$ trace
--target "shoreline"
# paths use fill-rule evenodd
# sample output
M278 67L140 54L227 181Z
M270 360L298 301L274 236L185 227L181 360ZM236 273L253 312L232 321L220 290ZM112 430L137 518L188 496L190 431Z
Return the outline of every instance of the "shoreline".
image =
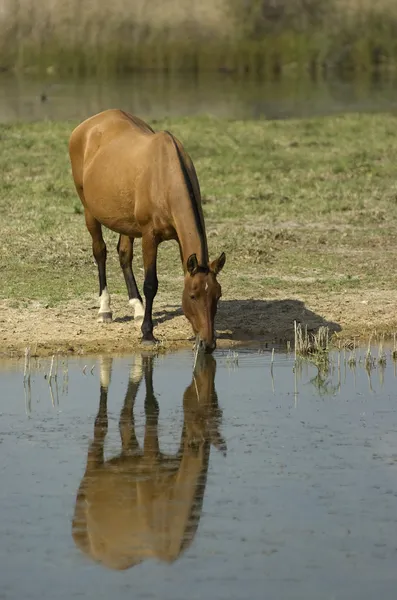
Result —
M178 305L163 304L159 302L154 311L155 335L160 342L155 347L145 346L140 343L140 326L135 323L126 306L124 295L116 293L113 298L113 321L109 324L99 324L96 320L97 309L89 298L47 308L39 303L32 303L26 308L13 308L8 301L0 301L0 358L22 358L29 347L32 357L96 355L103 354L125 354L143 351L162 353L193 348L194 339L190 325ZM304 302L298 298L272 298L265 300L258 298L223 300L219 307L216 323L218 350L245 346L270 349L294 344L294 320L314 334L322 326L328 326L332 345L341 348L364 346L372 339L373 343L390 340L397 330L397 319L394 315L394 291L370 292L359 297L355 294L339 295L339 303L336 297L318 298L312 296ZM380 312L378 306L383 302L384 309Z

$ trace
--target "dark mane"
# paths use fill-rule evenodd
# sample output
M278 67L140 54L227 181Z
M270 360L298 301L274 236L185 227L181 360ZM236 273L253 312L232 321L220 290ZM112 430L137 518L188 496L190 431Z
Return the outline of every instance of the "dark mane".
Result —
M175 138L171 132L165 131L172 140L177 153L181 169L190 198L197 230L198 231L201 243L203 260L208 259L208 255L205 232L201 216L198 205L198 199L195 194L194 187L183 157L181 153ZM206 265L202 265L203 268L208 270Z

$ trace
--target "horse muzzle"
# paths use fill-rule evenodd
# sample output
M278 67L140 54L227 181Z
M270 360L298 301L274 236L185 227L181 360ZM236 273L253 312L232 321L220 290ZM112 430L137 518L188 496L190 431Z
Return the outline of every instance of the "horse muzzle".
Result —
M216 342L215 337L210 343L202 339L198 336L196 338L196 349L197 347L199 352L203 352L207 354L211 354L216 348Z

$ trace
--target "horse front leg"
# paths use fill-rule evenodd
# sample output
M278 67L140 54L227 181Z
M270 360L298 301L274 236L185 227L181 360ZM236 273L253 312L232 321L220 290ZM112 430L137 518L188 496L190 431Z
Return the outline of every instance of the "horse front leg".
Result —
M156 461L160 455L158 433L159 405L154 392L153 383L153 356L143 356L143 370L145 378L145 385L146 389L145 398L145 414L146 420L144 438L144 452L145 460L150 463Z
M137 321L142 321L144 314L144 310L141 296L138 289L132 268L134 239L124 235L120 235L117 247L119 258L120 266L123 272L129 298L129 303L134 312L134 319Z
M120 415L119 428L122 444L122 451L123 455L133 454L135 452L139 449L139 444L135 433L134 410L135 401L143 375L142 360L142 355L136 355L133 363L131 367L128 385L123 407Z
M153 335L153 329L152 312L153 302L158 289L157 266L157 257L158 241L151 232L142 236L142 248L145 277L143 289L145 297L145 310L144 317L141 329L142 333L142 343L152 345L158 341Z

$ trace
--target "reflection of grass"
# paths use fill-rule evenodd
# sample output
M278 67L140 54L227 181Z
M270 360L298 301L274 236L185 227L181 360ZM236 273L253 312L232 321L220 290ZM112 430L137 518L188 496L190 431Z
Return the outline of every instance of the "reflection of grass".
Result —
M342 362L350 368L354 373L357 366L363 366L367 372L370 381L371 372L378 367L380 374L381 383L383 383L383 374L388 361L384 347L384 333L378 339L378 356L373 356L370 336L366 353L357 359L355 339L347 358L344 348L343 355L343 362L341 358L342 351L340 341L337 345L329 342L329 333L327 327L320 327L317 333L311 334L307 332L307 326L303 327L295 322L295 361L294 368L300 374L305 361L315 365L318 373L310 381L316 388L320 395L334 395L340 386L340 382L335 387L329 379L329 374L336 369L340 372ZM335 352L330 351L338 346L337 355L337 360L335 363ZM395 360L396 352L395 348L390 353L391 357ZM393 341L396 347L396 334Z
M310 382L313 385L320 396L334 395L338 392L340 385L338 384L334 386L325 373L319 370L316 375L316 376L311 379Z
M196 165L205 202L204 207L211 257L226 251L227 263L221 278L225 298L313 297L316 293L323 301L332 296L342 302L351 289L359 306L362 292L397 289L395 234L397 227L397 138L393 133L393 117L389 115L351 115L317 119L282 121L225 121L209 118L169 119L157 122L154 127L171 129L184 143ZM0 155L0 297L23 303L32 299L51 305L71 298L97 294L97 274L91 251L91 244L71 178L67 147L68 136L75 123L44 123L0 125L2 151ZM176 244L161 245L159 256L160 291L180 294L181 271ZM110 291L126 294L115 248L118 236L106 230ZM138 284L142 285L142 267L140 245L137 241L134 262ZM357 155L364 149L369 170L360 170ZM334 174L333 165L342 161L348 166L346 172Z
M196 2L189 0L125 0L83 2L76 0L3 0L0 16L0 53L3 67L81 73L115 73L141 69L172 71L180 69L198 72L221 69L251 76L279 75L283 71L318 76L327 68L365 72L375 65L379 70L386 64L396 61L395 28L397 20L397 7L393 0L308 0L302 2L290 0L203 0ZM336 173L345 168L342 162L335 165Z
M228 366L238 366L239 362L238 363L238 358L239 356L237 352L232 350L229 350L227 355L225 361Z
M357 362L355 347L351 352L351 353L347 361L347 363L350 368L354 368L356 366Z
M357 369L364 369L367 375L369 388L372 393L373 391L371 376L374 371L378 370L380 384L383 385L385 371L387 364L387 356L383 346L383 335L377 347L378 357L374 356L370 345L371 339L365 353L361 353L357 356L357 348L354 347L351 351L350 356L347 357L345 352L342 353L341 349L330 351L326 360L318 360L315 354L303 355L299 355L295 361L293 369L300 380L302 376L303 366L306 364L313 364L317 369L316 375L309 380L309 382L320 396L333 396L338 393L341 387L341 373L342 365L348 366L353 374L354 378L356 378ZM338 375L338 380L336 384L333 383L332 378L336 372ZM394 353L390 350L390 357Z

